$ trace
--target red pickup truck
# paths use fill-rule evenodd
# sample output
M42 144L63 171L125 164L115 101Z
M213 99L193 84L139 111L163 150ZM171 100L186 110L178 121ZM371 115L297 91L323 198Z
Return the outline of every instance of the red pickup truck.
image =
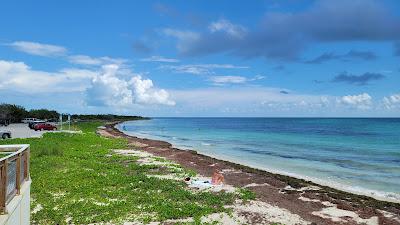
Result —
M47 123L40 123L35 125L34 124L34 129L35 131L42 130L57 130L57 127L51 124Z

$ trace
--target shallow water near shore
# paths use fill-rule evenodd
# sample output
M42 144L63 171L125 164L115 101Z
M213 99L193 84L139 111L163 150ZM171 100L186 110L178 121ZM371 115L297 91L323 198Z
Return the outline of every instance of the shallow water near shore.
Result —
M150 120L124 122L118 125L119 129L129 135L167 141L182 149L194 149L200 153L235 162L245 165L313 181L321 184L348 191L367 195L386 200L400 202L400 119L370 119L288 118L155 118Z

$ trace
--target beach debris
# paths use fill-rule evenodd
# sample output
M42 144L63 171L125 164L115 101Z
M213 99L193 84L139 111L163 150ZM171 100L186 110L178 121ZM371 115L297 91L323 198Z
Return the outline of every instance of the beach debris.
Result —
M149 145L136 141L134 141L130 143L127 145L129 146L141 148L147 147Z
M321 188L317 186L311 185L310 186L302 187L299 189L297 190L302 192L309 191L316 191L321 190Z
M266 183L259 184L255 183L252 183L245 185L244 188L254 187L267 186L272 186L270 184Z
M224 169L223 168L222 173L227 174L233 174L242 173L242 171L241 170L229 169Z
M106 131L108 130L104 129L97 129L96 134L97 134L106 138L111 138L115 137L114 135Z

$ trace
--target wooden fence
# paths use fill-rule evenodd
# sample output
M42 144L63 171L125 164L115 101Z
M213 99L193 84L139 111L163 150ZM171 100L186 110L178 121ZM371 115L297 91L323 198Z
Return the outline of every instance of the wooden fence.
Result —
M21 187L24 182L30 179L29 174L29 159L30 149L29 145L0 145L0 209L0 213L5 213L6 206L16 195L20 194Z

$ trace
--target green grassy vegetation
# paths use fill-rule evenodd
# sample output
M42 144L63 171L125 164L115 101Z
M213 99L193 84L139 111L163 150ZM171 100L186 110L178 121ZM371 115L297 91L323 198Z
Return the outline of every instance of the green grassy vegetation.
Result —
M256 198L256 197L255 193L246 188L239 188L238 191L240 199L241 199L245 202L247 202L251 200L255 200Z
M101 137L95 134L96 129L101 123L90 122L77 124L83 134L53 133L47 133L41 138L2 140L1 144L18 144L23 143L31 145L31 176L32 180L31 199L31 224L64 224L113 223L117 224L127 221L135 221L146 222L192 217L197 221L204 215L219 212L227 212L224 206L233 203L238 194L202 192L196 192L189 190L183 181L179 181L148 176L150 174L163 174L162 170L155 165L142 165L136 162L139 157L113 154L112 149L128 149L126 139L109 139ZM178 166L174 170L186 174L193 175L195 171L186 171ZM251 199L251 194L243 190L241 195L246 199ZM162 157L157 160L163 161Z

